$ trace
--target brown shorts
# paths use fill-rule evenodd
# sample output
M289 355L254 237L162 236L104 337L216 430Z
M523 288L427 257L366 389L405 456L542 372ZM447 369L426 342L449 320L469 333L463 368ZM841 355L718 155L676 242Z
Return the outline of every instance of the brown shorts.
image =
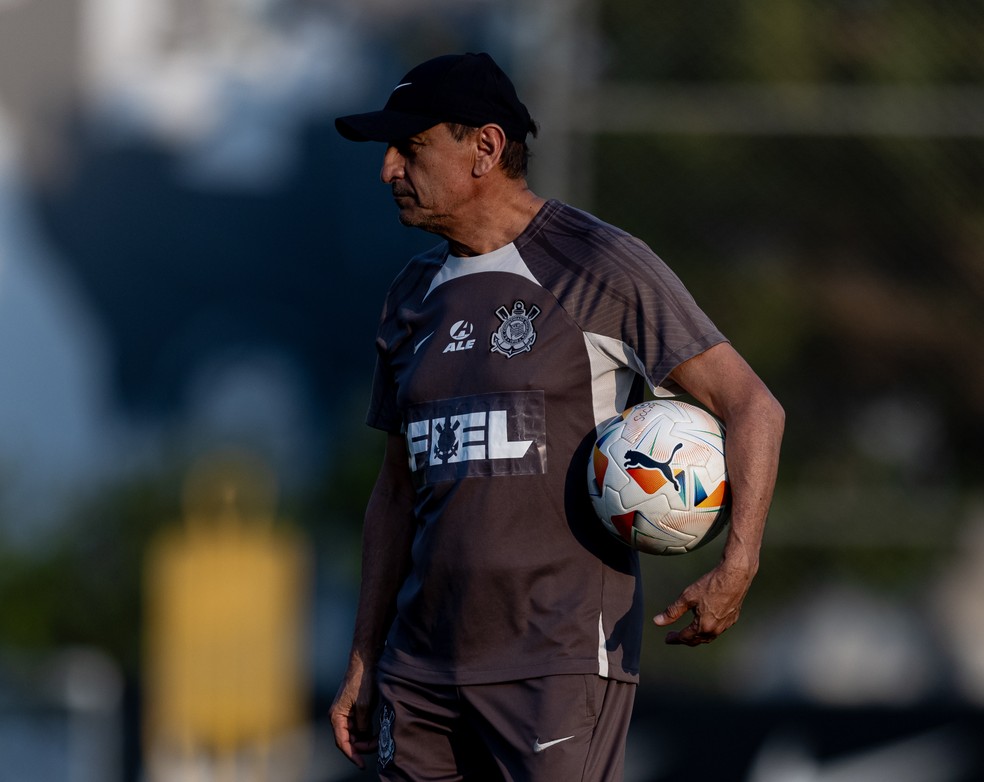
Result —
M377 764L381 780L497 782L517 780L528 782L608 782L622 779L625 744L637 685L601 678L596 675L558 675L512 682L463 686L421 684L380 673L379 751Z

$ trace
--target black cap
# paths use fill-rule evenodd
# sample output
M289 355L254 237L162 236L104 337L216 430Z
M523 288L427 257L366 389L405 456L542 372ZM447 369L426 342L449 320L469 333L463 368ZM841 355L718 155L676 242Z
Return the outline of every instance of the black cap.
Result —
M502 127L508 139L522 142L535 126L526 107L518 98L512 82L487 53L447 55L429 60L415 67L400 80L381 111L345 116L335 120L336 130L348 140L391 142L411 137L443 122L457 123L473 127L494 123Z

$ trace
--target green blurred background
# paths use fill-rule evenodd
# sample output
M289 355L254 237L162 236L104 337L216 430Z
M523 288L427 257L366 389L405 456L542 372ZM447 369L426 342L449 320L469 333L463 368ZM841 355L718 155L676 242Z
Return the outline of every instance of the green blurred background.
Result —
M141 744L143 566L149 540L183 519L182 489L193 464L229 446L262 457L278 477L278 514L305 536L314 562L308 625L309 724L302 729L307 758L288 779L344 779L349 771L331 747L324 715L341 671L351 626L362 510L381 454L382 437L363 426L376 320L388 280L432 238L400 228L377 176L381 147L341 143L330 125L335 115L381 104L393 80L422 59L448 51L488 50L508 69L541 128L530 173L534 191L571 202L639 236L668 262L782 401L788 416L780 478L759 573L738 627L707 649L669 649L650 631L626 779L976 779L984 686L984 463L979 454L984 411L984 3L848 0L402 2L303 0L0 0L0 780L129 780L148 777ZM685 557L645 560L648 614L656 613L717 556L714 545ZM70 695L76 670L91 702Z

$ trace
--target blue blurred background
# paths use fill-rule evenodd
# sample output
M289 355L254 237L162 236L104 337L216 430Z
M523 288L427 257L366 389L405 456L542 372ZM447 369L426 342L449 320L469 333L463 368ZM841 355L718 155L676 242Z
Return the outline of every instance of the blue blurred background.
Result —
M377 177L382 147L345 143L332 128L334 115L380 106L395 80L421 60L451 51L488 50L507 69L541 127L529 179L538 194L567 200L639 235L667 261L781 399L788 414L783 463L760 573L738 626L709 648L671 649L650 631L627 765L626 782L669 780L972 780L982 778L984 672L984 205L984 3L927 3L914 0L498 0L0 0L0 781L119 782L216 779L324 781L361 778L333 748L325 714L344 666L354 610L362 510L381 455L381 437L363 425L378 314L389 279L434 237L402 228ZM714 545L684 557L645 560L647 612L656 613L718 555ZM257 570L210 568L168 587L168 568L220 550ZM211 666L185 702L176 695L206 656ZM278 711L260 691L276 680L290 709ZM249 539L274 562L262 577ZM210 688L233 668L239 672L219 697ZM272 603L238 605L253 586ZM293 642L264 651L272 634Z

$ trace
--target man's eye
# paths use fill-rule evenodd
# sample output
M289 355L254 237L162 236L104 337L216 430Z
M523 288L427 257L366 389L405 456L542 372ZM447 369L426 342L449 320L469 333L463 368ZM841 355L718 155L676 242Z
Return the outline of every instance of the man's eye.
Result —
M407 140L396 142L393 145L402 156L407 157L414 155L419 148L420 144Z

